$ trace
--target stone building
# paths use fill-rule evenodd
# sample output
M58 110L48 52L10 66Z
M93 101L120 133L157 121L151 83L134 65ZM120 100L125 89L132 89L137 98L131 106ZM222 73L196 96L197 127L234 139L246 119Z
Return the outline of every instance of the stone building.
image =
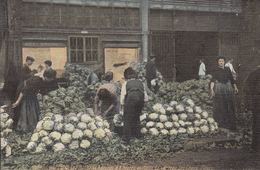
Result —
M181 81L193 78L196 78L199 58L205 58L209 73L215 64L215 60L218 55L221 55L235 59L235 66L241 62L243 52L240 46L246 47L241 42L241 36L245 38L243 24L246 17L243 13L245 7L244 1L236 0L141 0L81 0L1 0L0 5L0 18L2 22L0 26L1 35L0 49L1 67L0 71L2 76L7 67L9 62L13 61L17 67L21 66L22 62L27 55L31 55L35 57L37 61L35 67L47 59L51 59L54 64L54 68L58 70L59 75L62 74L64 64L68 62L73 63L80 63L84 64L88 67L104 71L111 70L117 73L115 78L120 79L122 70L133 62L146 61L151 53L156 54L156 64L166 79L172 79L172 69L175 64L178 70L177 80ZM125 63L126 61L127 65L120 67L113 67L117 63Z

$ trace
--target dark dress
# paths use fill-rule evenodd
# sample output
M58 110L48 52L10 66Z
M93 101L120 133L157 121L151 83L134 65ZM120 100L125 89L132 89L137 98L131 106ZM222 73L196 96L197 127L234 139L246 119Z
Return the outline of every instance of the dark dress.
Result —
M214 88L215 96L213 100L213 116L214 118L218 123L220 127L232 130L236 130L235 120L235 116L234 97L234 93L232 85L236 84L231 73L230 69L225 67L224 69L221 68L217 68L213 73L211 82L214 82L215 84Z
M129 80L126 85L126 95L125 100L123 120L124 124L123 131L123 138L128 144L131 138L137 138L141 137L140 128L140 117L144 104L144 88L143 83L139 80Z
M253 114L253 134L252 147L255 151L260 152L260 106L260 68L258 69L249 75L251 76L248 77L247 84L248 90L247 90L250 100L250 109L252 110Z
M156 77L156 67L154 62L150 61L146 64L145 70L146 68L146 73L147 85L150 90L151 90L151 80L155 79Z
M27 80L22 88L20 92L23 93L23 97L20 104L19 105L16 109L16 113L18 118L17 120L18 120L16 128L18 131L27 132L32 132L35 128L39 119L40 111L39 103L37 97L37 95L39 91L42 87L43 80L39 77L35 76Z

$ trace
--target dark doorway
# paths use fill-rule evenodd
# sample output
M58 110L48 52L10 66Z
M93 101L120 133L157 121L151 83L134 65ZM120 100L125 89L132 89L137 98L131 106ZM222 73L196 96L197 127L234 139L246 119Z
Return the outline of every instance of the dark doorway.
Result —
M199 65L199 59L204 57L207 70L209 73L213 67L214 67L212 62L218 54L218 34L215 32L176 32L175 35L175 43L176 57L177 77L177 81L183 81L191 79L197 78Z
M156 57L156 64L157 68L162 74L165 80L171 80L173 77L173 68L175 61L175 36L174 32L170 31L152 31L150 35L150 53L153 53Z

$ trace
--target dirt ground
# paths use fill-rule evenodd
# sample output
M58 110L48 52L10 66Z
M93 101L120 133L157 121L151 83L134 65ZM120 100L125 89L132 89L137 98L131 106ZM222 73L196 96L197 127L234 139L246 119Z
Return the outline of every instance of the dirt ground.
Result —
M115 165L82 165L72 166L68 165L50 166L52 167L34 166L31 168L34 170L85 170L145 170L157 169L168 170L173 170L178 169L185 170L201 170L215 169L219 170L230 169L240 170L249 169L257 170L260 169L260 155L255 154L248 151L248 150L223 149L221 150L206 151L194 152L184 152L175 154L168 158L163 160L158 159L156 160L150 160L139 162L134 163L136 164L129 165L125 164ZM9 168L2 167L2 170Z

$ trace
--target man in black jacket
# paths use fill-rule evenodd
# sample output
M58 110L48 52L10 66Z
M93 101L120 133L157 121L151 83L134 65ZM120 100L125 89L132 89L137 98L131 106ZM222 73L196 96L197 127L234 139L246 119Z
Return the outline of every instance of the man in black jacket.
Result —
M152 54L150 57L150 61L147 63L145 68L146 70L146 75L147 85L150 90L151 90L151 81L156 78L156 70L155 59L155 55Z

